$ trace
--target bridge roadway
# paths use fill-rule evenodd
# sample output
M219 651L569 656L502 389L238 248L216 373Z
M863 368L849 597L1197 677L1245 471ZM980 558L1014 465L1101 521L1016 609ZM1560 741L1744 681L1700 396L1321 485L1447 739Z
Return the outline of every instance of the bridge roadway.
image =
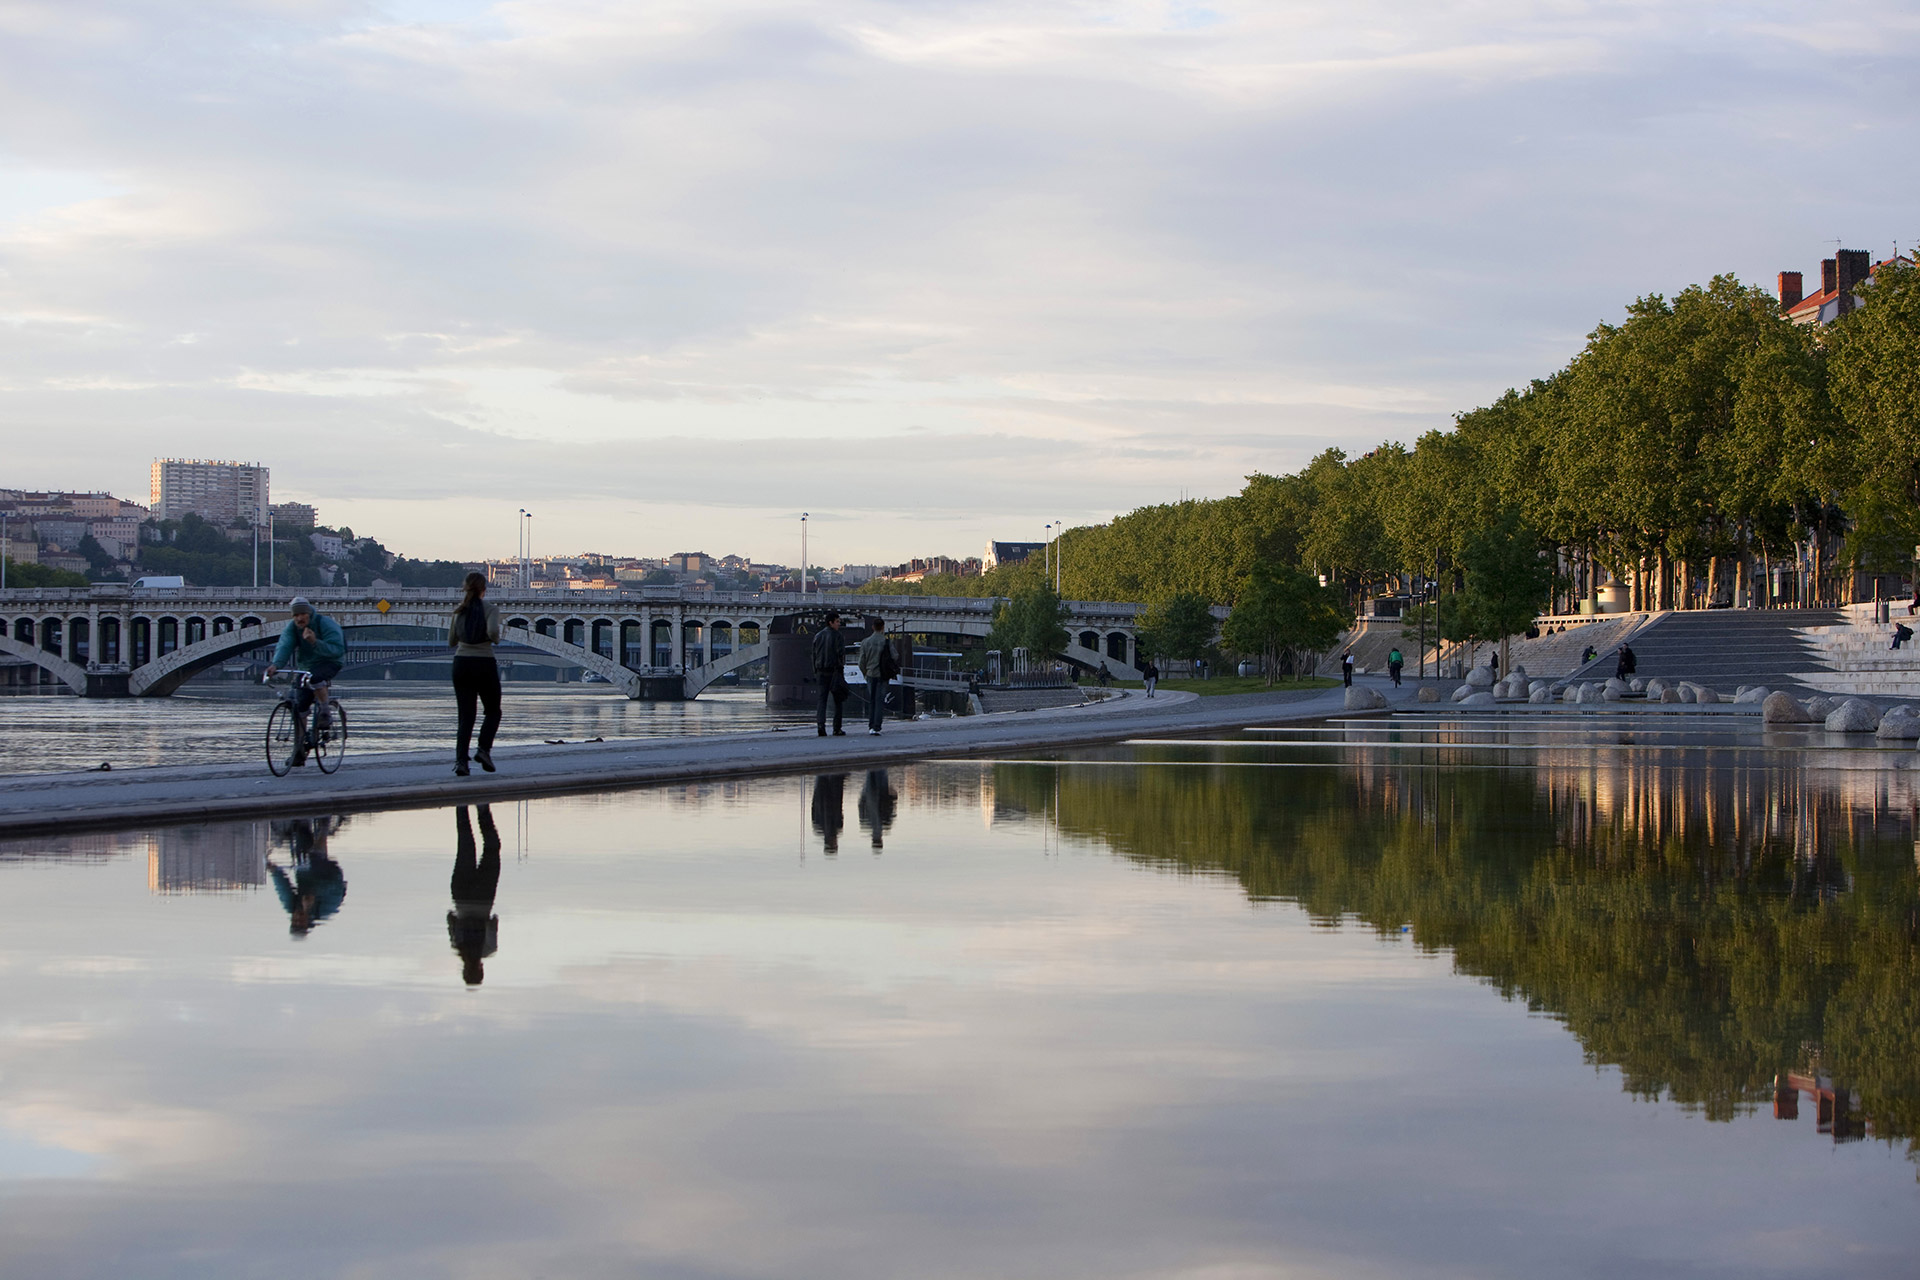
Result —
M703 591L674 586L610 592L497 588L488 591L516 642L594 672L631 698L691 698L730 672L767 656L766 640L773 619L827 606L884 618L892 631L934 637L986 637L998 599L919 596L831 596ZM198 672L274 639L283 625L292 589L136 589L120 583L82 589L18 589L0 592L0 660L32 663L85 696L166 696ZM343 628L404 627L442 634L461 593L448 589L301 589ZM1118 679L1136 679L1135 642L1140 604L1070 601L1066 657L1093 671L1104 663Z
M0 777L0 836L161 824L442 806L764 774L831 773L904 765L927 759L999 756L1173 734L1212 734L1247 726L1342 715L1343 689L1201 698L1187 693L1165 693L1151 700L1132 690L1102 703L1073 708L891 723L877 739L857 729L844 738L818 738L810 726L717 735L580 744L508 746L495 750L500 772L459 778L450 773L451 751L348 756L332 777L310 769L276 779L258 762ZM1416 681L1399 690L1383 687L1396 704L1413 699Z

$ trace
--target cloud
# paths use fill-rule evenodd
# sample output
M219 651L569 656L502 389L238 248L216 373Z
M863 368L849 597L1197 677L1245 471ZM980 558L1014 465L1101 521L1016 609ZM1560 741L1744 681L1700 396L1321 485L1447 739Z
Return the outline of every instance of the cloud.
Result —
M0 49L0 172L20 178L0 215L0 422L18 445L12 482L140 491L154 454L246 456L272 464L276 491L340 511L382 509L384 541L417 554L483 555L461 526L407 513L424 492L573 508L577 547L654 553L681 542L688 512L733 512L726 548L766 557L787 507L878 507L845 550L852 561L967 548L1027 517L1092 520L1177 493L1230 493L1247 471L1291 469L1322 448L1408 438L1557 365L1627 300L1734 269L1750 280L1815 262L1829 236L1885 249L1913 203L1915 179L1884 159L1912 118L1915 21L1894 5L1809 20L1787 6L1248 4L685 4L231 3L178 8L131 3L91 6L83 23L50 5L11 4ZM620 517L600 494L613 485L644 506L671 494L671 510Z

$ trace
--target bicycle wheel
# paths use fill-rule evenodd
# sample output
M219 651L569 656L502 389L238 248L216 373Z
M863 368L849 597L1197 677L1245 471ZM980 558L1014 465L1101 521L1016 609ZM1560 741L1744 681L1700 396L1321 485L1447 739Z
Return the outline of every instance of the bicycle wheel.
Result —
M316 732L315 758L319 768L326 774L332 774L338 769L345 753L348 731L347 715L344 706L335 700L331 705L330 715L326 726Z
M298 726L294 710L290 703L283 701L276 705L270 715L265 741L267 760L270 771L276 776L285 776L292 769L292 761L298 745Z

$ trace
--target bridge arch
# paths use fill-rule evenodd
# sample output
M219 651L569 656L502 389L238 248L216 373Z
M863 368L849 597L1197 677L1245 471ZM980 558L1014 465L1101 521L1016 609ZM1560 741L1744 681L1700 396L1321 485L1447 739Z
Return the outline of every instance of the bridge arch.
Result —
M277 640L282 626L274 624L241 628L155 655L148 662L135 668L129 679L128 692L134 696L168 696L194 675L228 658ZM162 618L159 630L165 637L167 619Z
M580 646L568 644L554 636L526 628L514 628L517 632L513 639L530 647L565 659L601 676L631 699L638 699L642 690L640 676L614 660Z
M29 662L48 671L78 694L85 695L87 691L86 670L57 654L38 647L30 641L23 642L11 637L0 638L0 652Z
M683 678L685 698L692 699L722 677L770 655L770 643L764 642L736 650L720 658L688 670Z

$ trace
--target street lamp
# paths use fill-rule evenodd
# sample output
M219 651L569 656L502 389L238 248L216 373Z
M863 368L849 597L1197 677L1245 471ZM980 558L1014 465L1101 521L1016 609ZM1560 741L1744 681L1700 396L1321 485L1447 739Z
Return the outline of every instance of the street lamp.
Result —
M1056 595L1063 595L1064 521L1056 520L1055 525L1055 547L1054 558Z
M808 523L809 513L803 512L801 517L800 596L803 603L806 597L807 589L808 540Z
M10 558L10 534L7 523L10 516L6 513L0 513L0 590L5 590L7 562Z

